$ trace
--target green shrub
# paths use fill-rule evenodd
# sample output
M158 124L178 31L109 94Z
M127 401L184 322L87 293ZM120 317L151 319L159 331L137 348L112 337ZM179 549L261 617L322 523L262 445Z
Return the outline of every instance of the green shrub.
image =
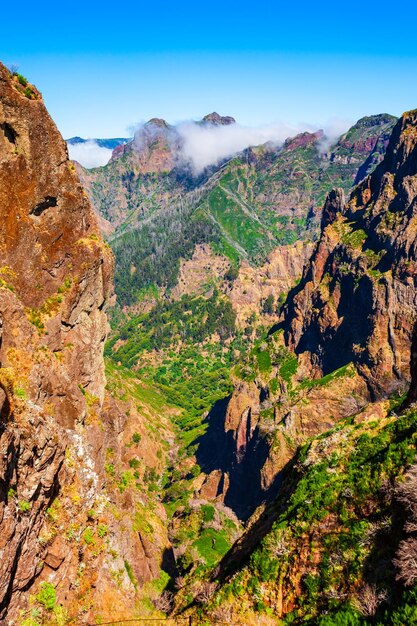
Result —
M200 475L201 471L200 465L196 464L191 468L190 474L192 478L194 478Z
M94 544L94 533L92 528L88 527L87 527L83 535L84 542L88 545L90 545Z
M227 271L224 276L225 280L232 282L237 279L237 278L239 274L239 269L236 265L231 265L229 269Z
M108 526L104 524L99 524L97 529L97 533L100 538L104 538L104 536L106 536L108 532Z
M105 466L105 472L109 475L113 477L115 476L115 468L114 464L110 463L107 463Z
M19 501L19 508L22 513L27 513L31 508L31 503L27 501Z
M273 294L269 294L267 298L263 301L262 308L263 313L270 315L274 314L274 304L275 300Z
M36 600L47 610L51 611L55 608L56 604L56 591L55 586L50 583L46 582L42 582L40 586L40 590L36 596Z

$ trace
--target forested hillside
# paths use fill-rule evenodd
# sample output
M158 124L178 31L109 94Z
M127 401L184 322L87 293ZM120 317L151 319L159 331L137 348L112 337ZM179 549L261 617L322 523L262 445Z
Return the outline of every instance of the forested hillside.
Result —
M140 140L124 147L124 152L104 167L80 173L98 213L116 228L109 239L116 256L116 290L121 305L134 303L144 287L171 288L176 284L181 258L189 258L198 244L209 243L217 254L224 256L236 268L243 259L255 266L261 264L273 249L300 239L314 237L318 229L320 208L328 192L335 187L342 187L346 192L362 177L369 173L382 158L395 118L386 114L362 119L330 148L320 133L305 133L287 141L282 148L266 145L250 149L216 169L210 168L197 177L175 161L179 138L172 139L173 128L158 120L151 120L141 132Z

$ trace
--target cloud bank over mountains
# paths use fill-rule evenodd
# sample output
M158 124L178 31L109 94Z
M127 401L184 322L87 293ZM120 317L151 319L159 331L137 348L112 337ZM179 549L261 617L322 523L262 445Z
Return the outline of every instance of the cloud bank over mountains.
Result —
M302 132L316 132L320 129L309 124L301 124L294 126L281 123L274 123L256 127L243 126L237 123L225 125L203 124L192 122L179 123L176 129L181 139L181 158L190 164L193 170L197 174L209 166L218 164L225 159L230 158L247 148L269 143L277 147L282 146L286 139L293 137ZM332 119L323 128L323 136L318 145L320 152L326 152L351 125L351 122L346 120Z
M95 140L88 140L87 141L74 144L68 143L69 157L73 160L77 161L86 168L88 169L105 165L108 163L112 155L112 151L111 149L99 146Z
M289 137L303 131L285 125L273 124L260 127L246 127L236 123L227 125L199 124L192 122L185 122L177 125L177 131L182 140L181 156L184 161L190 164L194 172L198 174L208 166L215 165L251 146L256 146L269 142L279 146Z
M247 148L269 143L279 148L289 138L303 132L317 132L318 127L307 123L293 126L282 123L274 123L256 127L249 127L233 122L221 123L186 121L173 126L168 125L164 120L155 119L143 124L137 125L134 133L133 148L141 151L144 145L162 137L174 155L174 160L181 166L188 166L196 176L209 166L217 165ZM89 168L105 165L111 158L112 150L99 146L93 139L89 141L69 146L70 158L79 161L84 167ZM350 121L334 119L325 125L323 138L319 142L318 147L321 153L326 152L349 127ZM219 119L229 120L233 118L222 118L218 115Z

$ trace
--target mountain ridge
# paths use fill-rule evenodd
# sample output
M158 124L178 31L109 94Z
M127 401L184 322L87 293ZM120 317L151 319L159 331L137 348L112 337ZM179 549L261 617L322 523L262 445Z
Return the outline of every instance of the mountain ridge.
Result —
M191 576L186 585L189 601L180 591L176 608L197 615L202 619L252 620L281 618L285 624L411 624L416 617L415 588L417 573L411 563L415 555L414 530L410 521L414 508L409 499L414 487L417 421L415 403L415 292L416 232L413 224L417 207L417 111L409 111L396 123L383 162L353 190L346 203L340 189L329 194L323 213L322 232L300 282L288 295L280 324L286 331L285 345L299 357L290 370L280 366L278 387L287 382L290 404L295 403L300 392L304 412L298 425L287 411L279 394L274 411L274 431L300 434L290 454L285 455L284 441L270 447L269 458L275 465L274 479L281 478L271 503L262 506L250 520L248 528L209 576ZM253 462L256 448L252 445L267 418L256 407L256 390L238 384L227 409L235 413L234 425L227 412L217 423L216 440L221 440L222 422L224 418L224 441L236 440L235 465ZM352 336L341 345L336 332L346 314L355 309L355 290L360 297L362 280L372 285L373 298L378 299L381 288L391 307L387 309L359 299L358 325L372 319L356 354L348 352L354 342ZM362 395L361 404L334 419L334 403L319 402L319 412L335 425L311 422L309 433L308 395L302 395L304 389L329 389L328 399ZM320 367L330 348L345 360ZM275 402L270 379L268 396L264 382L254 380L263 395ZM384 248L386 257L376 256L361 258L370 249L375 252L376 244ZM318 343L307 351L302 341L305 334ZM405 404L399 393L407 391L411 373L411 383ZM271 330L271 340L277 332L276 328ZM333 257L338 252L341 262Z
M115 306L112 288L113 257L109 245L102 240L94 212L58 132L34 86L0 65L0 520L1 530L0 620L30 626L175 616L206 622L369 626L414 623L416 616L416 397L417 111L405 113L387 138L394 119L386 115L362 119L344 135L330 154L324 153L322 133L302 133L277 151L271 144L249 149L198 179L170 164L171 154L164 150L171 128L154 118L138 138L141 155L129 151L102 169L109 180L89 178L89 185L129 189L130 199L147 198L147 205L126 207L113 217L126 226L110 242L116 253L116 289L124 306ZM113 329L103 353L109 311ZM355 180L370 171L355 187Z

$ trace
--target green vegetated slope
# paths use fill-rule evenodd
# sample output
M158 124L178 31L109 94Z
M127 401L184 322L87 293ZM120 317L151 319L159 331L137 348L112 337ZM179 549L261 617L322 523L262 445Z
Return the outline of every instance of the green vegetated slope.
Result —
M231 511L218 504L195 498L195 484L202 472L195 458L195 441L204 431L203 416L215 402L231 392L230 370L233 357L231 352L243 343L235 334L234 315L229 302L215 293L209 300L202 298L184 299L176 303L161 302L149 313L131 318L108 344L106 350L110 357L107 362L108 387L119 400L133 401L140 412L150 418L146 423L157 445L161 446L159 471L149 466L143 458L143 439L139 433L133 433L130 445L128 466L117 467L110 456L106 471L121 491L135 489L145 497L142 507L138 508L135 523L149 532L149 524L157 503L164 505L167 517L166 524L170 540L177 551L176 568L178 578L192 566L203 574L221 559L241 533L241 524ZM175 576L161 573L164 578L160 593L166 588L174 589ZM227 347L223 349L219 342L210 342L214 326ZM163 428L166 420L170 425L171 431Z
M415 462L417 447L417 413L415 409L405 410L398 416L384 405L383 412L368 410L338 424L335 428L309 441L298 450L284 477L284 488L276 500L246 532L212 577L190 579L180 597L183 609L190 602L203 625L220 616L231 623L248 624L269 616L272 620L259 623L303 624L351 626L373 624L417 624L416 589L406 589L398 577L399 561L404 560L403 567L407 565L407 556L398 552L398 545L405 537L404 525L409 514L404 499L398 496L408 468ZM204 585L209 586L204 602L198 599ZM408 576L411 581L417 577L417 568Z
M204 418L216 402L229 396L237 380L264 382L270 389L270 406L261 415L260 436L266 438L269 446L282 445L274 419L274 404L309 402L305 396L308 390L355 374L348 367L315 381L297 379L297 359L284 348L279 334L269 336L259 327L257 335L237 329L233 310L228 296L211 286L204 296L184 296L178 301L169 299L169 289L175 285L181 258L191 257L196 243L206 243L236 266L243 257L256 265L277 245L293 242L306 234L310 208L320 203L329 189L336 185L350 189L364 158L348 140L332 152L332 158L323 157L317 136L307 135L290 142L280 151L265 146L233 159L196 190L189 190L180 198L176 197L170 173L147 174L149 185L142 199L146 205L143 220L138 220L138 207L134 208L111 241L116 257L116 289L121 305L131 305L142 298L154 301L139 314L117 312L114 317L114 330L106 351L113 368L121 364L150 389L155 388L167 405L178 409L172 419L176 441L171 458L162 474L148 477L158 500L164 504L168 516L170 539L178 551L177 565L180 581L175 583L176 589L182 588L188 571L191 586L206 584L210 571L228 551L241 532L241 526L229 509L225 511L218 504L194 498L203 477L196 460L198 440L208 427ZM261 600L261 604L243 604L249 612L276 611L275 605ZM166 183L174 200L161 202L158 176ZM184 606L200 593L207 599L207 593L187 588ZM249 578L243 586L259 595ZM167 579L164 586L174 591L174 581ZM227 604L226 596L219 595L217 604ZM133 176L131 189L142 184ZM393 120L389 117L384 122L388 129ZM169 288L161 299L160 288ZM123 156L116 167L123 169ZM289 441L288 446L295 448L295 442ZM126 470L134 475L135 467Z
M209 296L184 296L178 301L161 300L149 311L119 320L117 329L105 348L113 372L121 371L144 384L144 393L153 388L167 405L178 411L170 417L175 436L175 443L171 448L171 455L163 476L159 476L155 489L168 515L170 540L178 550L177 567L178 576L182 577L191 570L203 575L222 558L241 532L241 524L231 510L224 508L221 502L211 502L197 493L205 478L197 460L197 451L208 425L206 416L215 404L231 394L237 379L246 377L253 380L257 375L271 381L271 389L277 390L278 383L271 368L280 368L289 385L296 366L288 352L275 345L275 338L266 338L266 330L259 326L257 339L253 336L251 327L240 331L236 326L234 311L228 298L214 289ZM214 509L213 519L206 519L205 507L209 506ZM167 586L173 590L174 580L167 580ZM266 424L269 419L269 413L263 417Z
M285 349L281 330L268 336L268 328L259 323L254 328L250 324L242 330L236 326L236 314L228 297L213 288L207 296L184 295L180 300L159 299L149 311L136 315L123 315L115 320L115 329L107 343L105 353L113 363L128 369L141 380L158 389L168 403L182 410L174 421L179 429L180 455L191 456L195 453L194 441L208 428L204 418L216 402L228 396L232 391L237 381L252 381L259 379L269 386L271 411L277 398L282 401L284 387L292 403L308 388L328 383L336 377L351 376L350 368L346 367L323 379L292 382L297 370L297 357Z
M179 436L184 445L191 443L201 432L203 416L216 401L228 395L232 389L230 375L231 367L247 344L247 338L236 330L235 320L236 316L229 299L214 290L210 298L185 296L179 301L159 301L149 312L132 317L122 324L107 345L106 351L113 361L133 369L140 378L157 386L168 400L183 410L177 421L180 431Z
M106 488L117 495L120 505L109 507L108 516L117 524L122 516L129 515L133 531L139 533L145 540L157 545L163 543L168 535L176 554L176 563L161 564L159 575L152 581L142 586L134 575L135 565L125 561L125 569L138 595L138 610L140 615L154 616L155 607L160 607L158 600L167 588L173 590L175 583L181 584L181 573L190 569L191 565L203 576L219 562L242 532L240 521L226 508L203 500L193 498L193 484L201 470L191 457L182 463L178 462L178 437L181 427L176 419L183 414L181 410L167 399L156 386L149 384L127 368L106 360L107 389L128 414L128 433L124 433L123 455L117 456L111 447L106 450L105 478ZM129 512L124 511L123 500L128 498L134 505ZM91 542L96 539L92 532Z
M115 285L120 305L132 305L140 298L144 288L154 287L158 290L162 287L172 288L177 280L180 263L180 259L191 257L196 244L215 242L220 241L220 235L217 226L200 211L195 212L191 206L184 209L181 205L175 205L169 209L160 209L153 219L149 219L140 227L112 240L111 244L116 258Z
M121 304L132 304L144 286L172 287L177 277L180 258L190 258L197 243L211 243L214 249L236 264L243 258L255 265L263 261L268 253L278 245L292 243L298 239L314 235L318 222L315 210L322 204L327 193L334 187L341 187L348 191L357 179L360 169L363 176L374 168L384 152L387 140L395 120L392 116L380 115L362 119L330 148L318 134L305 133L287 141L281 149L268 145L252 148L215 170L193 177L190 172L173 165L168 156L173 149L163 135L147 146L147 165L141 162L143 155L132 149L102 168L81 172L82 179L97 211L117 227L111 238L111 244L116 256L116 290ZM156 171L147 171L156 155ZM160 160L167 165L161 170Z

